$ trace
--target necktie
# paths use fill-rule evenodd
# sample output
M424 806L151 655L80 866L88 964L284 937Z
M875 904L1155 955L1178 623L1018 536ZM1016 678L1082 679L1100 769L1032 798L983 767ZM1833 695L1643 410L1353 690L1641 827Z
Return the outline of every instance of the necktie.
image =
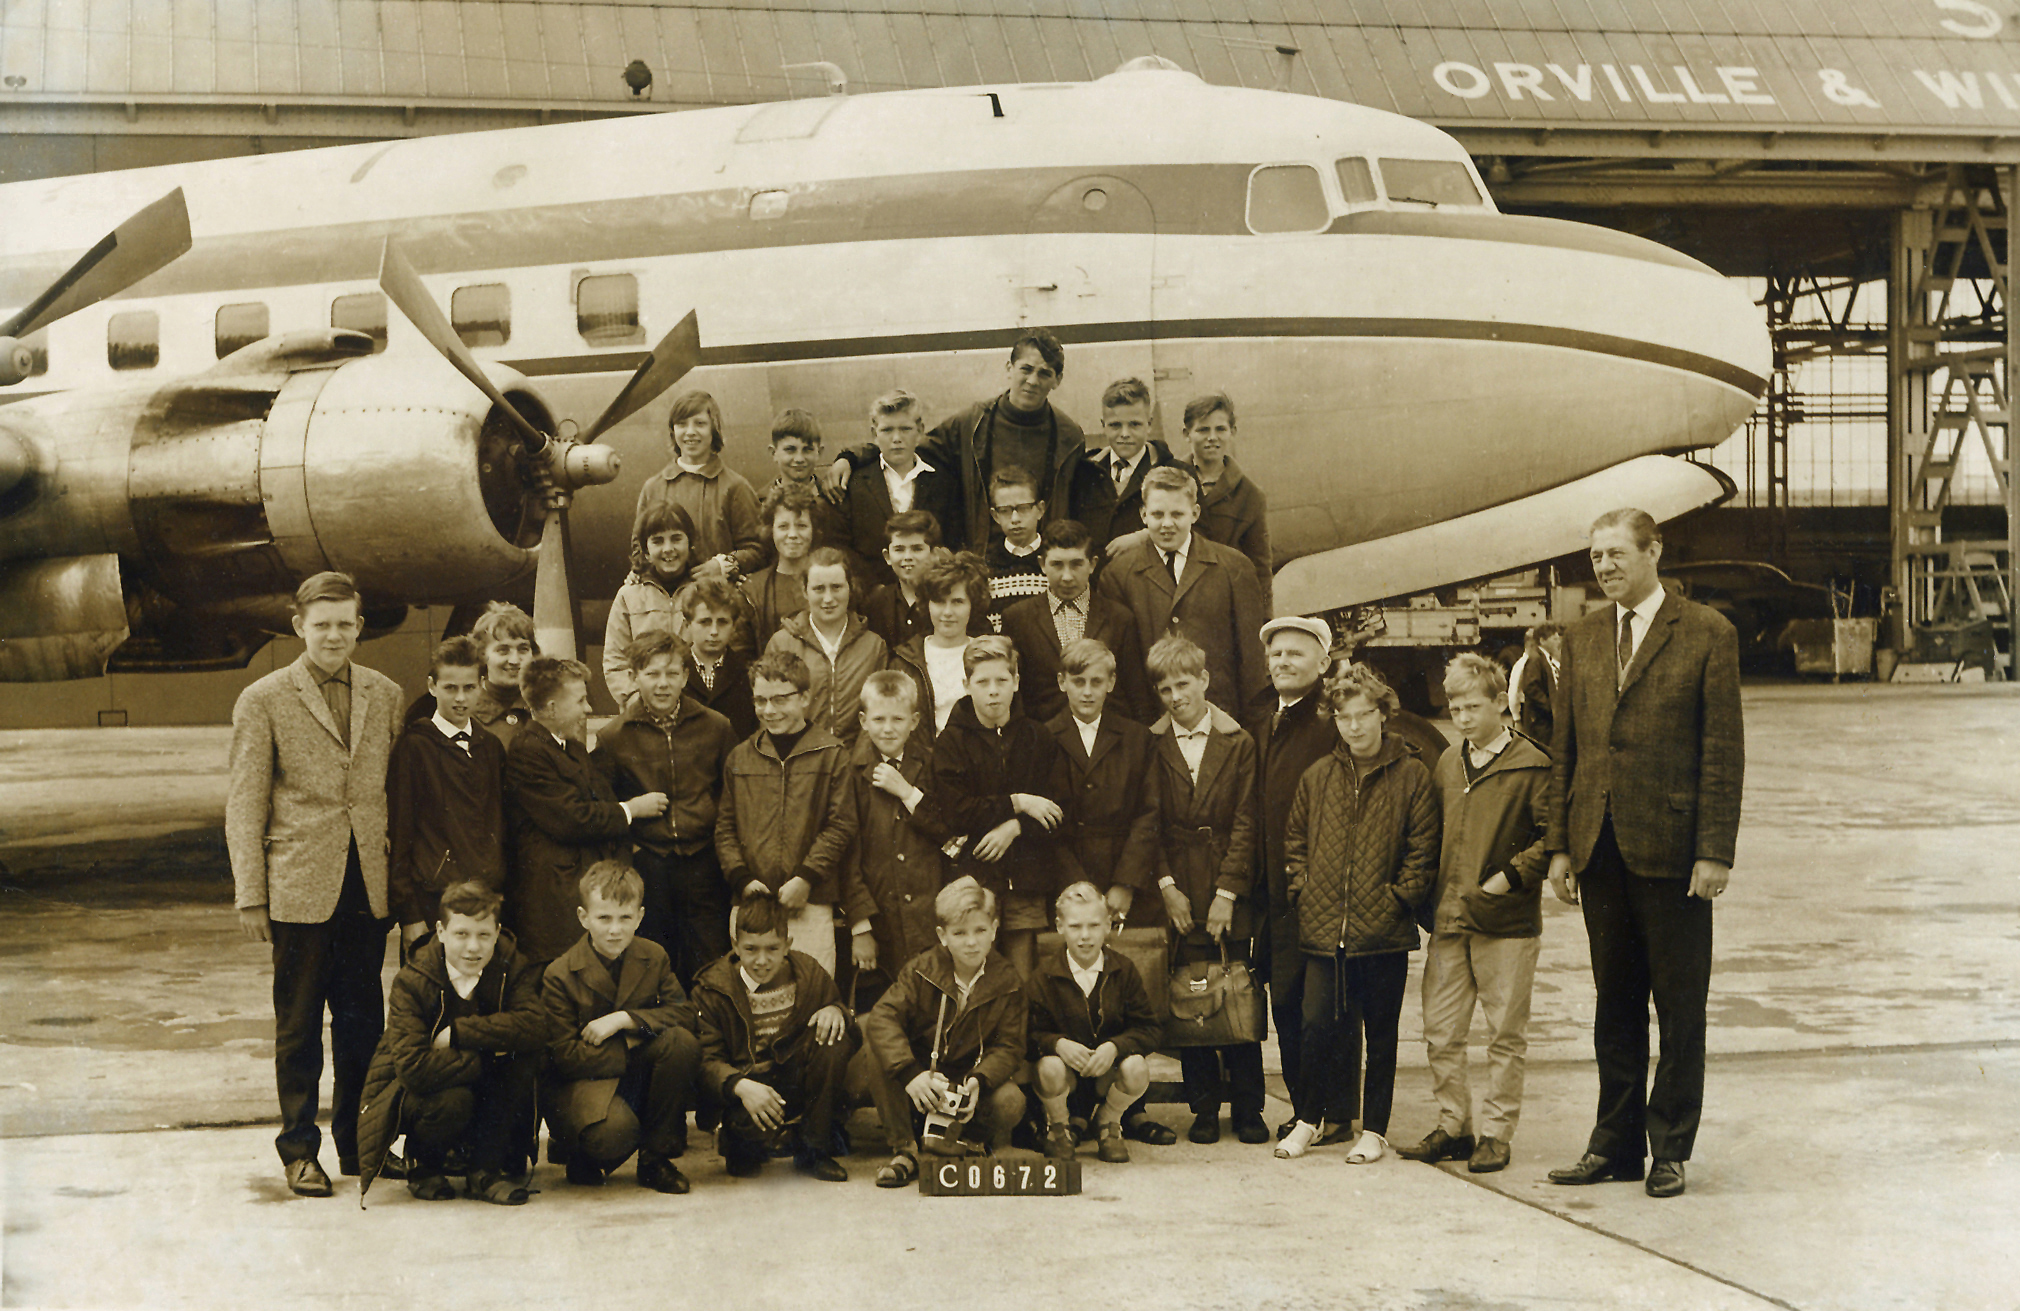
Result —
M1178 571L1177 558L1175 552L1161 552L1166 572L1175 587L1178 581Z
M1124 489L1128 480L1130 467L1129 463L1118 456L1113 459L1112 474L1115 485L1118 492Z
M471 738L469 730L461 730L452 736L451 740L468 755L471 750L470 744Z
M1623 611L1617 645L1617 682L1624 684L1625 676L1632 658L1633 646L1633 625L1634 611Z

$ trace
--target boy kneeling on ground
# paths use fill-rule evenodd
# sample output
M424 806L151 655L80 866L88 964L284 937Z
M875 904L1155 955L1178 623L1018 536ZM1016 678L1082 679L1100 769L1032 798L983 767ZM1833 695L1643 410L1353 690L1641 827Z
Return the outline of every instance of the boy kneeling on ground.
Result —
M450 1155L459 1150L467 1161L466 1188L470 1196L501 1205L524 1205L529 1192L506 1177L523 1173L526 1161L506 1161L513 1142L523 1139L533 1119L536 1082L545 1029L539 999L539 968L518 955L511 935L500 930L501 896L480 882L464 881L446 887L440 897L435 937L416 949L393 982L385 1032L369 1068L360 1114L361 1194L378 1172L396 1135L405 1132L409 1192L427 1202L456 1196L447 1178Z
M685 1149L686 1117L700 1062L693 1011L662 946L636 936L642 914L643 883L637 871L619 861L599 861L580 876L578 914L585 936L547 967L543 988L553 1089L542 1098L554 1108L551 1129L562 1136L569 1183L594 1187L637 1150L639 1185L670 1195L690 1192L690 1182L673 1162Z
M832 978L810 955L788 948L788 913L772 891L746 895L737 909L734 955L720 958L702 972L695 985L705 1090L724 1107L719 1142L728 1173L742 1178L758 1173L774 1144L792 1128L797 1168L825 1182L846 1182L847 1170L834 1156L834 1128L849 1061L860 1043Z
M862 1024L874 1052L875 1075L884 1086L878 1103L894 1156L876 1177L879 1187L900 1187L918 1177L919 1116L949 1114L959 1126L958 1138L943 1135L932 1144L945 1155L982 1150L975 1140L986 1139L988 1152L1003 1149L1024 1112L1025 1098L1015 1081L1026 1051L1027 1001L1018 972L992 948L998 928L995 896L971 877L961 877L943 888L935 899L939 944L908 962ZM893 1094L900 1089L915 1113L893 1124L891 1111L904 1105Z
M1069 1100L1082 1088L1103 1101L1097 1123L1099 1160L1121 1164L1131 1160L1122 1129L1123 1116L1149 1086L1148 1056L1161 1041L1161 1028L1138 970L1128 958L1105 946L1112 910L1093 883L1081 881L1066 888L1056 900L1056 925L1063 941L1062 950L1043 954L1029 983L1029 1028L1040 1099L1047 1115L1046 1156L1061 1160L1072 1159L1077 1143L1070 1121Z

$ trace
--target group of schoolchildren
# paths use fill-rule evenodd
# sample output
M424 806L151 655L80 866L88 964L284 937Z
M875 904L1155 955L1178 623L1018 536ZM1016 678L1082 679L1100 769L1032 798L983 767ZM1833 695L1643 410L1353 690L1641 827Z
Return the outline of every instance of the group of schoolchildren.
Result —
M1280 1158L1352 1138L1352 1162L1384 1154L1407 958L1431 929L1423 1008L1441 1112L1438 1129L1403 1155L1501 1169L1515 1121L1542 880L1543 755L1500 717L1506 682L1493 662L1460 656L1445 685L1463 742L1432 761L1393 730L1397 699L1368 665L1334 659L1323 622L1267 615L1268 549L1261 496L1229 457L1233 402L1209 395L1184 411L1196 462L1182 466L1151 436L1149 390L1127 378L1105 393L1103 450L1044 399L1065 368L1056 340L1035 332L1013 349L1006 392L925 433L917 399L896 391L872 407L873 442L823 468L813 416L787 410L773 427L779 480L761 496L721 462L722 415L705 393L677 397L669 424L675 460L640 492L630 579L612 604L602 667L620 714L592 735L588 668L533 652L531 621L507 605L441 646L388 764L388 887L405 959L361 1100L350 1170L403 1172L414 1197L472 1196L523 1204L542 1119L569 1183L596 1186L635 1152L640 1185L681 1194L690 1112L739 1177L784 1154L815 1179L846 1180L847 1108L874 1103L891 1154L875 1182L899 1188L918 1178L920 1154L998 1151L1022 1130L1057 1159L1090 1139L1103 1162L1178 1136L1144 1112L1162 990L1108 940L1119 926L1163 930L1173 967L1235 956L1269 980L1295 1115L1275 1132ZM1267 1143L1260 1041L1179 1050L1193 1143L1218 1141L1223 1103L1242 1142ZM1474 1142L1465 1035L1477 999L1493 1029L1493 1083Z

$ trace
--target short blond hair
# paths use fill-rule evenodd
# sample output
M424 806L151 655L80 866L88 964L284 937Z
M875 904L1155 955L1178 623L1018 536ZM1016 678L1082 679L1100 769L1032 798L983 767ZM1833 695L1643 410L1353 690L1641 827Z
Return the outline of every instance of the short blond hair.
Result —
M980 912L993 922L997 919L997 907L995 895L972 876L964 876L946 885L936 896L934 904L937 923L943 928L951 928L972 914Z
M1448 698L1467 692L1477 692L1492 700L1505 696L1507 689L1507 678L1498 663L1475 652L1461 652L1449 662L1443 674L1442 685Z
M1062 921L1069 906L1097 906L1106 909L1106 899L1093 883L1082 879L1070 885L1059 894L1055 901L1055 921Z

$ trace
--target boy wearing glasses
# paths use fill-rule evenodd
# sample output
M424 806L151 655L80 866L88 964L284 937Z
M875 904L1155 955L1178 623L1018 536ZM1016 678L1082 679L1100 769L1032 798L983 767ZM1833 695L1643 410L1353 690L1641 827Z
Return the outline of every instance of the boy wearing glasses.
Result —
M988 491L990 510L998 536L992 536L987 555L990 583L989 617L992 631L1002 632L1001 612L1016 601L1042 595L1048 590L1042 563L1042 544L1039 530L1046 512L1046 502L1038 495L1037 478L1021 467L999 466L990 478Z

